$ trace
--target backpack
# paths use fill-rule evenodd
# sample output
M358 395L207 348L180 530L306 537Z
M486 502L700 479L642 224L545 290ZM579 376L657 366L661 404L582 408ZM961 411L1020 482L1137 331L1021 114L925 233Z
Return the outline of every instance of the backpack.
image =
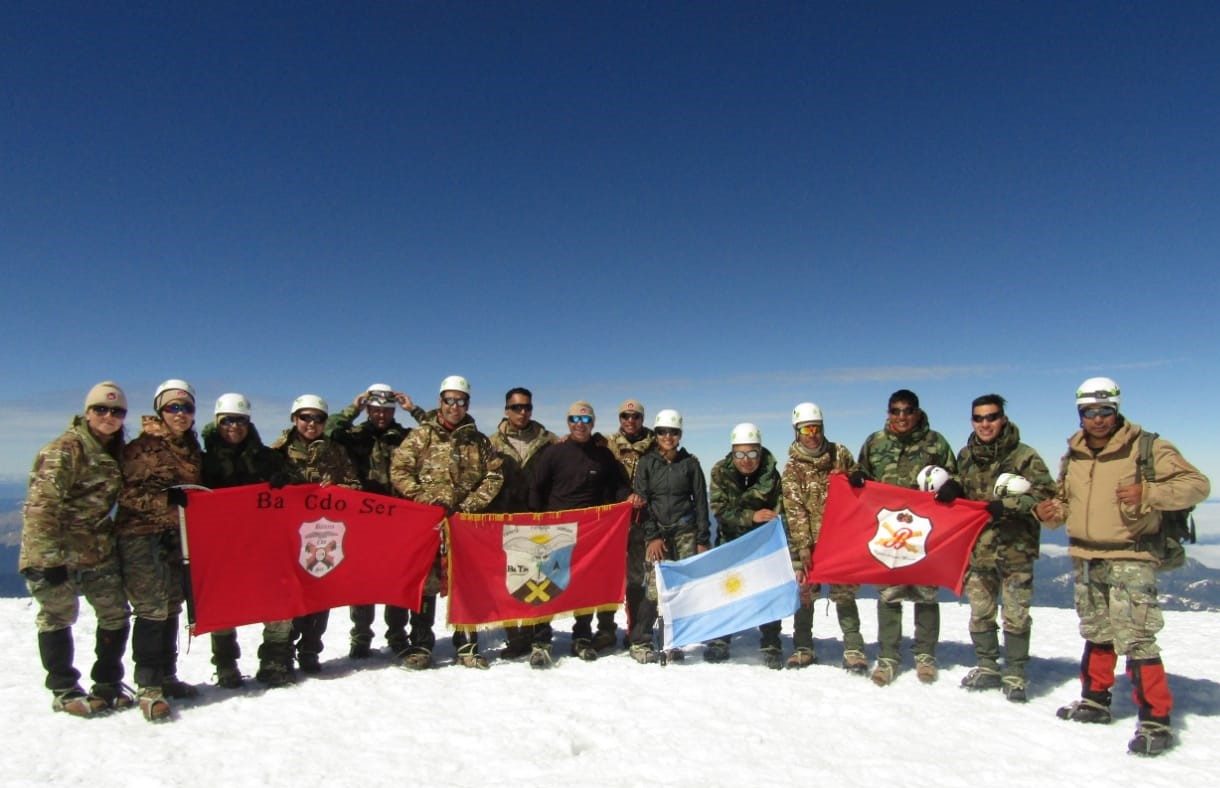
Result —
M1196 532L1192 507L1180 510L1165 510L1160 512L1160 527L1157 533L1146 536L1137 542L1137 549L1146 550L1160 559L1156 572L1165 572L1180 568L1185 564L1186 556L1185 543L1196 543ZM1135 482L1140 484L1141 480L1156 481L1155 469L1152 457L1152 447L1159 434L1144 431L1140 436Z

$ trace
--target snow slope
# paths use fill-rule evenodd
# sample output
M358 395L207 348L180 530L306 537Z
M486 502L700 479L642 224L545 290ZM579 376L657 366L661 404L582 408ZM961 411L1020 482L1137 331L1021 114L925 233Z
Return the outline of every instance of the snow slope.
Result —
M1056 720L1055 708L1076 696L1080 642L1070 610L1036 609L1029 704L1010 704L997 692L972 695L957 686L973 662L964 604L943 604L940 682L921 686L908 666L894 685L883 689L836 668L841 654L833 613L819 602L815 631L821 664L802 671L768 671L758 660L756 634L735 638L733 662L707 665L691 647L686 662L665 667L636 665L623 651L590 664L563 657L550 672L496 660L483 672L452 666L447 637L437 652L442 666L424 673L402 672L383 658L356 664L346 658L347 611L333 611L322 675L290 688L265 691L252 681L242 691L205 687L198 700L178 703L176 722L150 726L136 711L87 720L52 713L36 650L33 607L30 599L0 599L0 717L7 743L0 783L7 786L83 783L102 786L323 785L830 785L974 786L1022 784L1189 786L1211 784L1213 746L1220 741L1220 685L1212 677L1220 613L1168 613L1162 644L1176 703L1179 747L1160 759L1141 759L1125 753L1136 718L1125 677L1116 685L1115 724L1090 727ZM207 683L212 675L207 637L194 642L179 664L185 680ZM78 629L78 669L90 666L93 618L85 611ZM254 673L258 628L242 629L243 670ZM875 637L874 603L862 604L866 640ZM566 653L568 621L559 621L555 653ZM500 633L489 633L481 643L489 654L501 645ZM791 621L785 623L784 649L790 650Z

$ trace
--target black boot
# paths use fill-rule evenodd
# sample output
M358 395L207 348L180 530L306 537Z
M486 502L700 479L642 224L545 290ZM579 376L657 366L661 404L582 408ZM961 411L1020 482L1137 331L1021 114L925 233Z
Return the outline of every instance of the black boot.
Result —
M233 689L241 687L244 682L238 664L240 652L236 631L232 630L211 633L212 661L216 668L216 679L217 685L223 688Z
M179 699L197 697L198 689L193 685L180 680L177 676L178 644L178 635L179 615L170 615L165 622L165 627L162 631L162 639L163 677L162 687L165 697Z
M101 699L109 709L122 710L135 706L135 700L129 689L122 682L124 671L122 660L126 649L130 628L125 626L119 629L98 629L96 633L95 652L96 659L90 675L94 682L90 693L91 697Z
M163 682L163 662L162 657L163 639L162 632L165 622L140 617L136 617L133 625L131 638L134 667L133 676L137 686L142 689L147 687L161 689Z
M255 679L269 687L281 687L294 683L296 679L295 671L293 665L293 645L289 642L265 642L259 647L258 654L261 663Z
M45 686L57 694L76 688L81 674L74 667L74 645L71 627L54 631L38 633L38 641L41 660L47 675Z
M406 650L409 645L409 641L406 630L410 611L406 608L386 604L384 611L384 622L386 626L386 631L385 635L387 644L392 654L398 654Z

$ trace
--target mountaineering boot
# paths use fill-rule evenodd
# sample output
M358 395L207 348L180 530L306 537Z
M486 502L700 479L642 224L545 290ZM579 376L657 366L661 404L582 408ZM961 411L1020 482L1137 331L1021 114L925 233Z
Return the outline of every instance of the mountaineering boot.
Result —
M967 690L980 691L998 689L1003 685L999 668L999 638L997 629L993 628L985 631L969 633L974 644L977 666L962 679L961 686Z
M716 663L726 661L730 658L729 641L721 638L711 640L707 643L703 652L703 657L704 661Z
M763 656L763 665L769 669L779 670L784 667L782 652L778 646L767 646L760 649Z
M296 679L293 664L293 648L290 642L270 642L264 641L258 651L260 666L255 676L256 680L271 688L280 687L295 683Z
M1103 704L1097 701L1086 698L1081 698L1057 710L1056 714L1061 719L1084 723L1109 724L1112 720L1109 703Z
M877 604L879 657L896 662L900 661L900 651L902 636L902 606L900 602L889 603L879 598Z
M464 667L485 670L489 669L489 662L477 652L477 642L468 642L458 646L457 657L458 664Z
M89 694L91 700L95 699L104 704L106 708L116 711L122 711L133 707L136 703L135 697L130 688L120 682L111 684L107 683L94 683Z
M864 652L864 641L860 631L860 616L857 603L853 598L846 601L836 602L836 614L843 637L844 648L845 652L852 651Z
M591 646L595 651L600 652L610 649L617 645L617 626L615 622L614 611L601 611L596 614L597 624L597 630L592 639Z
M171 615L165 620L162 632L162 641L163 679L161 687L165 697L174 699L193 698L198 695L198 689L193 685L183 681L177 677L178 644L178 635L179 615Z
M844 652L842 660L842 668L850 673L858 675L866 675L868 672L868 660L864 650L849 649Z
M139 706L145 719L150 722L164 722L172 719L172 710L160 687L144 687L139 690L138 697Z
M236 631L229 630L211 633L212 661L216 668L216 682L219 687L231 689L240 688L245 683L237 662L240 655L240 648L238 644Z
M409 646L409 640L406 629L410 613L409 609L392 605L386 605L383 618L386 628L385 638L391 654L399 654Z
M887 686L893 682L898 672L898 660L884 657L879 657L876 665L871 677L872 682L878 686L883 687Z
M636 618L631 633L631 641L633 646L646 644L651 648L653 644L653 630L656 623L658 606L657 601L644 598L641 602L636 614Z
M977 667L970 670L961 682L961 687L971 691L981 691L999 689L1003 684L1001 675L998 670L982 667Z
M327 629L329 617L329 609L293 618L293 631L297 638L295 646L298 664L302 672L309 674L316 674L321 673L320 654L323 649L323 636Z
M592 640L580 638L573 641L571 645L571 654L585 661L596 661L598 657L598 653L592 646Z
M1159 755L1172 747L1174 743L1170 726L1156 722L1148 721L1141 721L1133 737L1128 744L1128 751L1133 754L1152 757Z
M52 706L53 711L67 713L73 716L84 717L90 717L107 710L108 706L102 699L87 695L81 687L75 685L73 688L57 691L54 695Z
M1006 698L1011 702L1022 703L1027 702L1025 670L1030 658L1030 630L1020 633L1004 632L1005 662L1003 680L1003 691Z
M532 638L532 627L527 626L523 627L505 627L505 644L498 655L503 659L520 659L531 655L533 649Z
M915 602L914 607L914 646L917 678L924 683L932 683L936 681L938 673L935 656L939 638L940 624L940 608L937 602Z
M786 667L790 669L801 669L816 664L816 657L813 649L804 647L797 647L787 660Z
M552 647L550 643L539 643L531 645L531 651L528 664L533 669L547 669L551 667L553 663L552 654Z

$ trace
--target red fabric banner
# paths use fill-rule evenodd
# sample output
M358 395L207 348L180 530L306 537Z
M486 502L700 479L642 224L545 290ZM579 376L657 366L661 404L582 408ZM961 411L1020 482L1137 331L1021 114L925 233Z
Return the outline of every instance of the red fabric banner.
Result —
M990 518L985 503L961 499L949 504L936 503L933 494L870 481L861 489L853 488L842 473L830 475L828 497L809 575L810 582L883 584L887 585L938 585L960 593L974 544Z
M450 588L447 619L452 626L483 627L537 623L564 614L616 609L624 598L627 536L632 508L627 502L614 505L556 512L495 515L454 515L448 531Z
M208 491L190 490L185 515L195 616L195 635L247 624L280 620L340 606L383 603L418 609L425 580L440 545L441 508L335 486L295 485L276 490L264 484Z

